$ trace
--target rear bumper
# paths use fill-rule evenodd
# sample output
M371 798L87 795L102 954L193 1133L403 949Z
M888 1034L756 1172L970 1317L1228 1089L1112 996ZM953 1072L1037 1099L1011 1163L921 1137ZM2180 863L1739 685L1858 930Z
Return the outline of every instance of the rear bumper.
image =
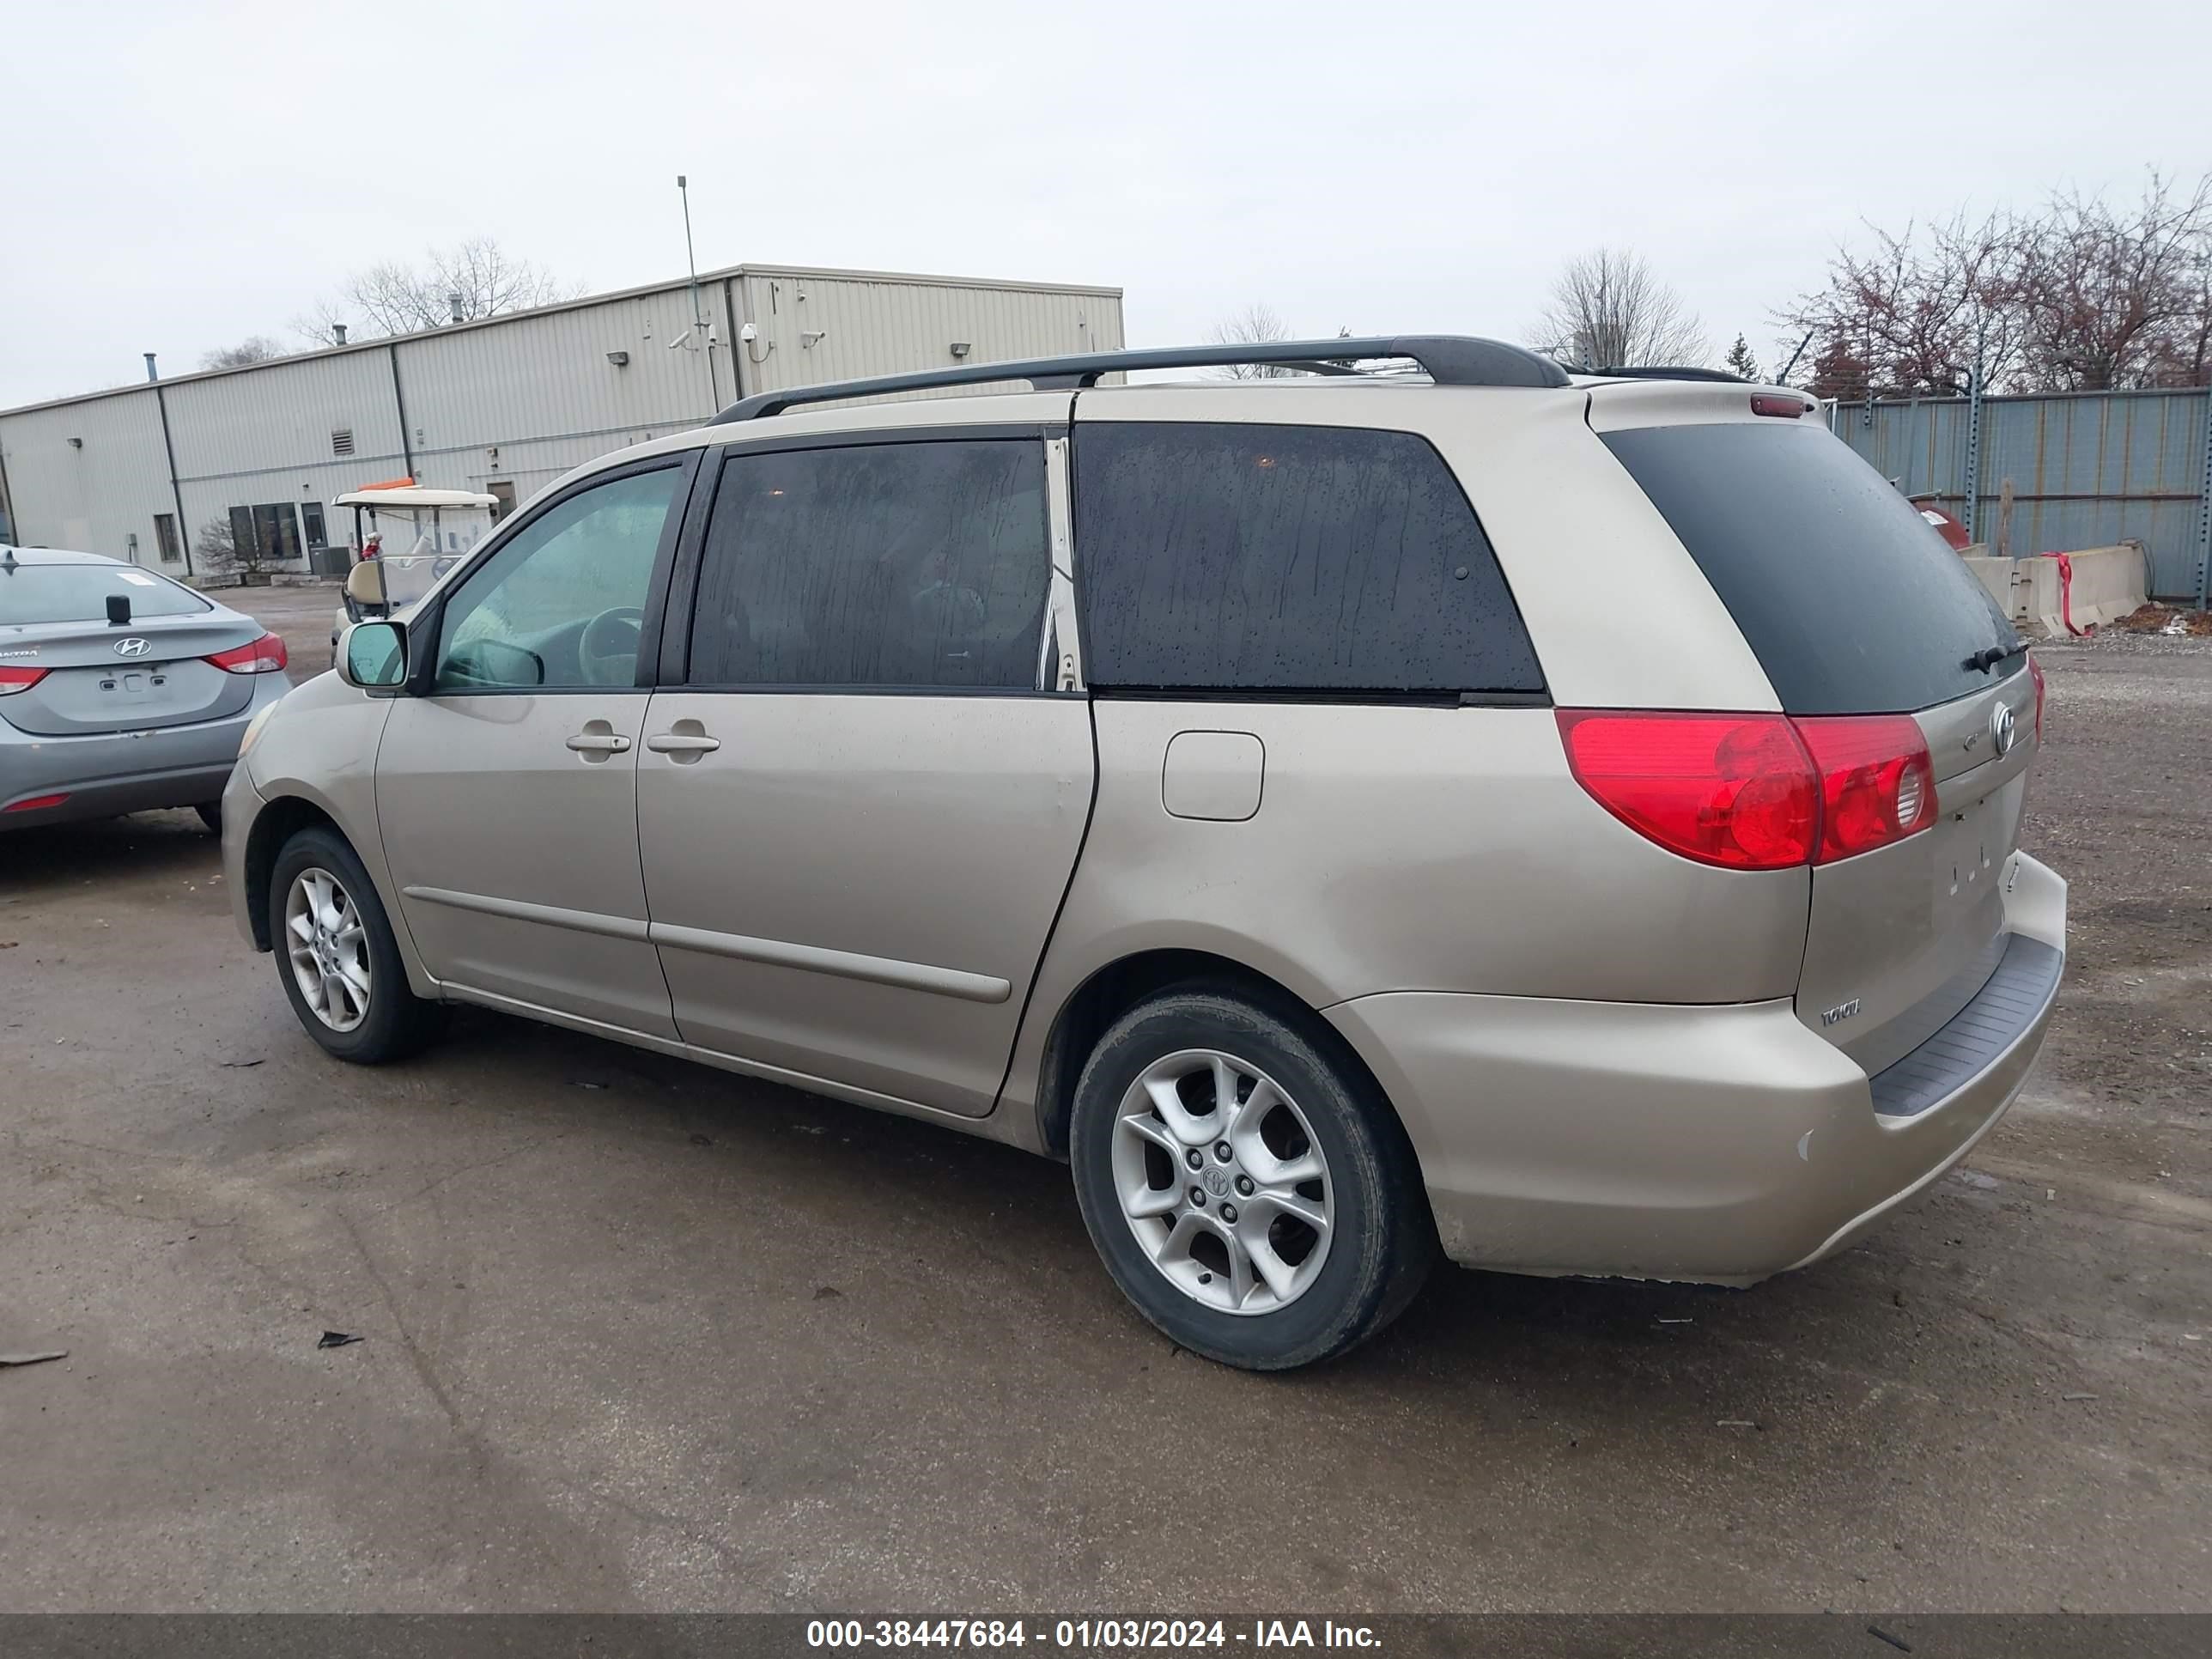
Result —
M2052 971L2021 999L2019 975L1968 1008L1981 1046L1962 1064L1961 1029L1948 1027L1900 1064L1946 1061L1941 1091L1908 1113L1878 1109L1875 1084L1841 1051L1805 1026L1790 1003L1672 1006L1413 993L1359 998L1326 1012L1382 1080L1413 1139L1447 1255L1465 1265L1517 1271L1744 1284L1815 1261L1849 1244L1954 1165L2009 1108L2040 1048L2058 986ZM2007 869L2007 931L2063 956L2065 883L2036 860L2021 856Z
M0 830L89 820L144 811L211 803L222 796L245 730L261 707L283 695L289 684L282 674L262 675L246 708L222 720L137 732L45 738L0 728ZM58 805L30 811L8 810L13 802L57 793L67 795Z

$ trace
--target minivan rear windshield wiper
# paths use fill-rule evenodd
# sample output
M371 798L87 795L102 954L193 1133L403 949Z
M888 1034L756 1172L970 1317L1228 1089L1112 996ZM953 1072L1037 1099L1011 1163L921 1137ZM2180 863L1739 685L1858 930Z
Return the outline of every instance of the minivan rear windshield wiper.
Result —
M1962 665L1970 671L1987 672L2015 655L2027 652L2030 648L2027 641L2017 640L2009 645L1993 645L1966 658Z

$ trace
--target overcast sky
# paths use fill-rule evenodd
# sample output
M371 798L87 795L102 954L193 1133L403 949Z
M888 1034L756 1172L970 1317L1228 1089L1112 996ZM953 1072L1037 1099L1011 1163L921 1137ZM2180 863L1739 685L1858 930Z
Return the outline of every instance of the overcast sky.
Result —
M1131 344L1188 342L1248 301L1267 301L1302 332L1463 331L1525 337L1560 261L1602 242L1640 250L1701 314L1718 350L1741 329L1771 368L1773 308L1816 282L1836 241L1958 205L2031 202L2056 184L2133 191L2148 162L2193 177L2212 166L2212 6L2150 0L1707 4L1118 3L137 3L8 6L0 176L0 407L138 379L147 349L173 374L252 332L277 335L354 267L479 234L597 291L681 275L685 256L674 174L690 174L700 268L757 260L1122 285Z

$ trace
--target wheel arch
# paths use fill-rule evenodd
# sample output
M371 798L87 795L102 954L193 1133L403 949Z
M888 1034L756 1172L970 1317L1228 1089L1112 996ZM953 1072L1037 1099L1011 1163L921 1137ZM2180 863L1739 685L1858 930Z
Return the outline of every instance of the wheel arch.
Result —
M356 815L368 820L365 834L350 828L338 802L325 797L310 784L287 777L268 795L248 830L240 877L246 886L246 915L256 950L266 951L274 947L269 888L276 860L289 840L302 830L322 826L341 839L360 860L387 916L410 989L416 996L433 1000L442 996L442 988L425 967L401 908L375 833L373 803L362 801Z
M280 850L296 834L306 828L325 827L351 845L351 839L328 810L301 795L282 795L270 799L255 817L248 830L244 857L245 902L255 950L267 951L273 948L273 927L270 908L270 882Z
M1232 957L1200 948L1170 947L1134 951L1098 968L1082 981L1056 1011L1043 1045L1036 1105L1037 1143L1050 1156L1065 1159L1077 1079L1100 1037L1131 1007L1176 985L1200 983L1230 989L1297 1018L1315 1042L1355 1078L1369 1086L1401 1135L1406 1133L1403 1121L1372 1067L1311 1002L1277 979Z

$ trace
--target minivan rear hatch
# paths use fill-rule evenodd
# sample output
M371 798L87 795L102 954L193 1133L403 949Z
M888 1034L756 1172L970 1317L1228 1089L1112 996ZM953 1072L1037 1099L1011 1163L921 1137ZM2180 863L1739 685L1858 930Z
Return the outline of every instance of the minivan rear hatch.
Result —
M1625 398L1613 418L1644 419L1687 403L1690 417L1614 426L1594 397L1593 422L1601 440L1656 507L1737 623L1786 713L1795 717L1910 715L1925 739L1936 793L1933 823L1899 841L1816 865L1796 1007L1802 1019L1875 1073L1927 1041L1990 981L2007 946L2002 884L2018 837L2027 774L2039 741L2039 684L2017 633L1956 554L1896 490L1787 395L1701 387L1674 399Z

